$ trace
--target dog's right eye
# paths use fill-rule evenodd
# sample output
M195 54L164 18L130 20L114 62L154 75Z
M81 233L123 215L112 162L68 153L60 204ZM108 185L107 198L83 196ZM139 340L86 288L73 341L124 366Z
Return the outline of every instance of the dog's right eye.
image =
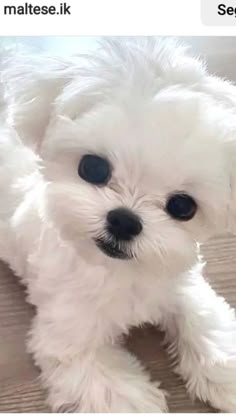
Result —
M109 180L111 176L111 168L109 163L106 159L101 157L97 155L85 154L82 158L79 165L78 172L79 176L84 180L92 184L99 185L106 185Z

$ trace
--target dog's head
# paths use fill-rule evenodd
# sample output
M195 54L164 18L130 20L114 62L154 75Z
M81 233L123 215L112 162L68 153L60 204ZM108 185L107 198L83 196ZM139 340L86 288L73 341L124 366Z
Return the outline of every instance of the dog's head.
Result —
M140 42L110 42L94 57L86 58L84 66L72 71L70 77L59 91L50 107L50 116L43 140L39 148L43 163L43 172L48 184L46 190L46 212L63 237L71 241L82 252L104 258L110 257L125 260L155 260L167 267L176 266L192 257L197 243L235 223L236 193L236 114L234 108L236 101L235 87L209 76L199 61L187 56L184 51L164 41L147 40Z

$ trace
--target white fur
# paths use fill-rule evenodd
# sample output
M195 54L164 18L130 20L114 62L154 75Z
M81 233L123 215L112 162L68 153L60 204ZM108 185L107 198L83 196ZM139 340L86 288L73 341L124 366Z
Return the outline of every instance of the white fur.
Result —
M65 60L8 51L2 52L0 159L0 255L22 279L28 290L28 299L37 309L30 334L29 349L42 372L42 379L49 392L49 402L53 410L88 412L166 412L165 394L156 383L152 383L140 363L121 346L121 337L132 326L151 321L166 330L170 353L177 361L177 371L185 380L189 393L223 411L236 412L236 321L234 312L221 297L217 296L203 278L197 243L202 242L215 233L235 229L236 198L236 87L209 75L203 65L172 41L136 38L106 40L94 56L70 57ZM104 233L105 218L108 211L120 206L129 207L143 219L144 229L127 251L136 257L127 261L108 258L96 247L93 238ZM78 176L78 165L83 154L89 152L105 155L113 166L112 179L106 187L100 188L88 184ZM168 195L176 191L184 191L193 196L200 206L196 215L190 222L175 222L164 210Z

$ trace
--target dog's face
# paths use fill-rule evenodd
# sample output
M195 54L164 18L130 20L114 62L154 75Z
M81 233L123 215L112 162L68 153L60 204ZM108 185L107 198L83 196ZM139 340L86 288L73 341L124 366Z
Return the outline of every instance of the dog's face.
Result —
M51 219L65 238L70 240L80 251L97 258L111 258L125 260L125 262L155 260L166 267L175 266L193 256L197 242L200 242L226 225L232 192L231 175L225 150L230 142L229 121L232 117L229 110L225 109L204 93L178 86L164 89L155 95L145 97L125 92L114 95L105 101L96 103L90 109L78 116L74 115L74 107L67 107L66 115L53 117L41 150L44 167L44 174L49 183L47 188L46 205Z
M47 184L45 202L45 215L56 227L62 236L71 242L78 252L87 258L113 264L115 260L129 265L139 261L157 262L159 267L173 268L175 272L178 265L192 263L197 243L228 227L231 222L235 228L236 212L236 87L209 75L198 61L186 55L184 51L169 42L134 38L131 42L109 41L102 50L81 62L77 57L63 61L45 58L32 60L28 63L16 67L13 57L10 83L8 79L9 68L2 75L15 93L14 106L9 107L14 124L24 143L37 148L42 159L42 170Z

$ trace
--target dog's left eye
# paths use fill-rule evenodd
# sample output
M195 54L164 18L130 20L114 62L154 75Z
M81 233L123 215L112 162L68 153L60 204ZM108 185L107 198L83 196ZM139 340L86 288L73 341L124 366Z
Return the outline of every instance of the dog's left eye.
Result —
M169 197L169 198L166 205L166 210L171 217L180 221L188 221L192 219L195 215L197 210L197 205L194 199L188 195L184 193L176 193Z
M97 155L88 154L83 156L81 160L79 165L78 172L79 176L84 180L92 184L99 185L106 185L109 180L111 176L111 170L109 162L105 159Z

